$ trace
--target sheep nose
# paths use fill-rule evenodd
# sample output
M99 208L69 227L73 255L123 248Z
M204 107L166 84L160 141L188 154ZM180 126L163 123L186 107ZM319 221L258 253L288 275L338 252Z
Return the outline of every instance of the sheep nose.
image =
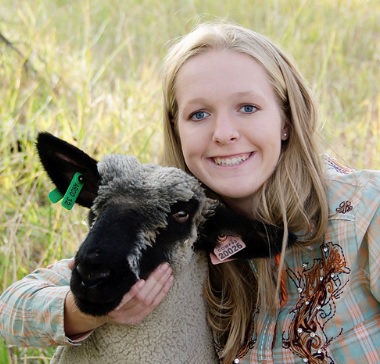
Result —
M98 268L93 268L89 267L84 264L79 263L76 267L75 269L76 271L79 275L81 277L82 285L86 286L86 288L94 288L103 281L110 276L111 273L109 269L102 267L104 268L96 267Z

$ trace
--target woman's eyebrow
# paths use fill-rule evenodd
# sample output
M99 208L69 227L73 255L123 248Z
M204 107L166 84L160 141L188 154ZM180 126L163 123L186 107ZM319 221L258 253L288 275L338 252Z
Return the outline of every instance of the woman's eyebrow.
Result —
M182 102L181 103L181 109L185 111L189 111L187 110L194 108L198 108L201 104L202 106L207 104L207 102L205 98L197 97L196 98L185 100Z
M260 92L252 91L240 91L236 93L236 96L241 97L252 97L259 100L260 101L264 101L265 99L261 93Z

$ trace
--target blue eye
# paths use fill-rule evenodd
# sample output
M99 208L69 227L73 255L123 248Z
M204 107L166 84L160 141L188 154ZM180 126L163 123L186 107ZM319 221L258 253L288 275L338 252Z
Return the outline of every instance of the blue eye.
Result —
M257 111L257 107L253 105L247 104L249 105L244 105L240 110L245 113L255 113L253 112Z
M198 111L196 112L195 112L190 115L190 119L193 120L202 120L208 116L209 114L203 111Z

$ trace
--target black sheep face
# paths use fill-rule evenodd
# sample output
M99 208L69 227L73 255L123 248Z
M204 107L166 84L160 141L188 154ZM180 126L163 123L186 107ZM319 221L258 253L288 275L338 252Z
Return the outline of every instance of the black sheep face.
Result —
M77 199L77 203L90 209L89 217L90 231L76 254L74 267L70 284L77 305L82 312L96 316L107 314L119 304L123 296L139 278L145 279L161 262L170 262L174 271L182 269L190 260L195 249L199 249L212 253L218 242L227 236L232 236L244 241L246 248L233 256L238 259L247 259L271 256L279 252L282 245L283 230L266 225L237 214L226 208L217 201L206 198L203 188L195 178L176 168L162 167L151 164L141 164L133 157L118 155L107 156L99 163L77 148L47 133L42 133L38 136L37 147L42 164L50 177L62 194L66 192L75 173L79 172L85 184ZM292 245L296 239L291 234L288 241Z

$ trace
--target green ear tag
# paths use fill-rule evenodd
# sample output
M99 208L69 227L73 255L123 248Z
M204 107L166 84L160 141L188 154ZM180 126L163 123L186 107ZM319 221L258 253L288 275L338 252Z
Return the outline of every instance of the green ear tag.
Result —
M63 197L62 206L68 210L71 210L75 203L81 191L84 184L84 180L82 174L76 172L64 196Z
M52 190L48 195L49 200L53 203L57 203L59 201L63 198L63 196L60 191L56 188L57 189Z

